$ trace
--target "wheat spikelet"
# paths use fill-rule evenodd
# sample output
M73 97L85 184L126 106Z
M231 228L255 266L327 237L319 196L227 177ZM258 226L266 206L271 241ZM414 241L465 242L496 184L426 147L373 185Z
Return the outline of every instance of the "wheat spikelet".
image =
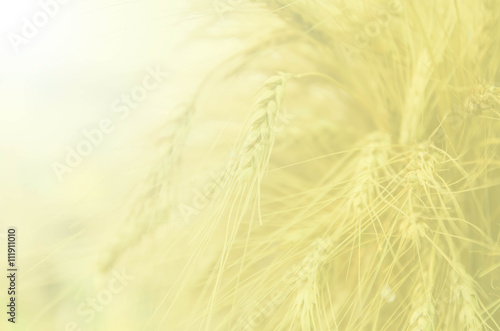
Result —
M295 325L302 330L312 330L325 327L323 324L321 327L321 320L317 318L318 314L322 314L322 309L320 299L320 292L321 290L319 281L321 269L328 257L329 251L334 242L332 238L326 239L318 239L313 242L309 250L310 252L302 262L291 286L292 288L296 288L293 298L292 304L293 312L291 325Z
M132 207L123 225L114 241L103 252L100 258L99 265L100 269L104 271L110 270L121 257L138 244L147 233L151 233L155 228L169 220L169 213L172 206L172 176L189 129L189 121L192 114L192 106L182 106L176 115L162 128L158 142L161 153L157 162L155 162L137 191L132 202Z
M476 292L474 282L471 276L466 272L461 264L459 264L457 269L454 273L454 284L455 298L459 305L458 320L459 324L463 326L468 330L485 330L486 322L485 324L482 316L483 310L480 305L478 296Z
M285 91L285 85L290 75L281 73L268 79L259 92L256 103L254 107L254 112L251 117L247 126L245 137L238 154L238 163L235 176L240 180L247 180L254 177L261 177L266 169L275 139L278 116L281 109Z
M350 193L352 196L352 207L357 216L360 212L361 208L366 208L373 202L378 192L378 184L381 178L391 174L391 170L388 166L389 158L389 153L391 145L391 139L389 135L377 132L368 136L366 140L362 142L363 148L361 152L361 156L355 169L358 176L353 185L353 189Z
M435 311L434 302L432 294L433 284L432 285L433 280L432 277L425 277L426 284L422 283L417 284L414 291L413 296L414 299L412 303L413 312L411 314L409 323L409 327L414 331L426 331L435 330L435 326L434 319Z

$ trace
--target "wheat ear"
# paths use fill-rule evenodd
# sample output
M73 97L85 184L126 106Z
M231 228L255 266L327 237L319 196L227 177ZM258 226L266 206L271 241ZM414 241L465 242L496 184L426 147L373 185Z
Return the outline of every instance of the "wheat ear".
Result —
M244 181L250 179L255 175L260 177L266 169L268 164L275 138L276 132L276 126L280 109L281 109L284 96L285 84L291 75L280 73L267 80L261 89L256 103L254 107L254 111L247 127L245 136L240 148L237 172L237 178Z
M158 162L154 162L145 180L141 183L131 204L131 209L123 226L115 239L103 252L98 263L101 270L107 271L115 265L119 259L140 242L144 236L169 219L172 200L172 180L174 171L187 135L189 131L189 122L194 108L190 105L184 105L179 108L177 115L162 126L158 141L159 148L161 152Z

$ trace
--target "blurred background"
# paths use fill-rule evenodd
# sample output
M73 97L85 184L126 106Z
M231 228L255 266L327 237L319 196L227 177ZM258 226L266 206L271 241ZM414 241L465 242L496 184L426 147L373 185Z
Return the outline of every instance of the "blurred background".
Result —
M101 275L96 267L99 254L116 229L115 217L133 188L136 178L140 178L148 155L148 142L158 125L173 115L170 111L195 88L205 71L221 59L221 54L236 41L207 44L188 41L200 23L221 20L211 2L170 0L166 1L145 0L137 1L113 0L68 1L64 4L52 1L0 1L0 158L0 239L5 253L7 227L14 226L18 228L19 302L17 324L12 326L7 323L3 310L0 330L33 330L140 330L144 322L140 304L130 300L130 290L117 293L106 308L107 319L98 313L93 318L82 313L88 300L105 290L113 276L109 274ZM79 143L87 139L83 132L95 132L103 118L110 121L114 131L103 134L99 144L74 167L59 176L56 164L65 165L70 150L76 150ZM123 118L115 103L141 85L152 69L166 73L161 82ZM25 17L31 22L42 10L41 2L54 14L44 22L41 15L39 30L27 39L23 32L34 32L25 27ZM136 307L138 316L129 316L125 325L121 325L121 301ZM2 277L1 302L6 302L6 280Z

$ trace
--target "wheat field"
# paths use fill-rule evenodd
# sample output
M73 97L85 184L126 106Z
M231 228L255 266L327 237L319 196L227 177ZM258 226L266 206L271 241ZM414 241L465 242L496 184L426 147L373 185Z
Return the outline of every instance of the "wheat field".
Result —
M107 156L90 155L91 165L72 175L64 190L75 192L91 178L107 178L73 212L80 230L64 232L61 249L66 270L57 284L50 283L52 266L29 278L39 295L33 304L26 303L24 330L164 330L168 331L283 330L388 331L411 330L500 330L500 1L490 0L243 0L187 1L175 16L175 24L171 26L171 47L163 60L179 70L167 77L148 69L150 77L168 80L168 97L160 86L145 108L159 108L154 118L135 125L124 139L134 139L136 150L119 150ZM44 310L37 308L38 302L47 302ZM61 202L70 208L74 201ZM62 219L55 228L64 228Z

